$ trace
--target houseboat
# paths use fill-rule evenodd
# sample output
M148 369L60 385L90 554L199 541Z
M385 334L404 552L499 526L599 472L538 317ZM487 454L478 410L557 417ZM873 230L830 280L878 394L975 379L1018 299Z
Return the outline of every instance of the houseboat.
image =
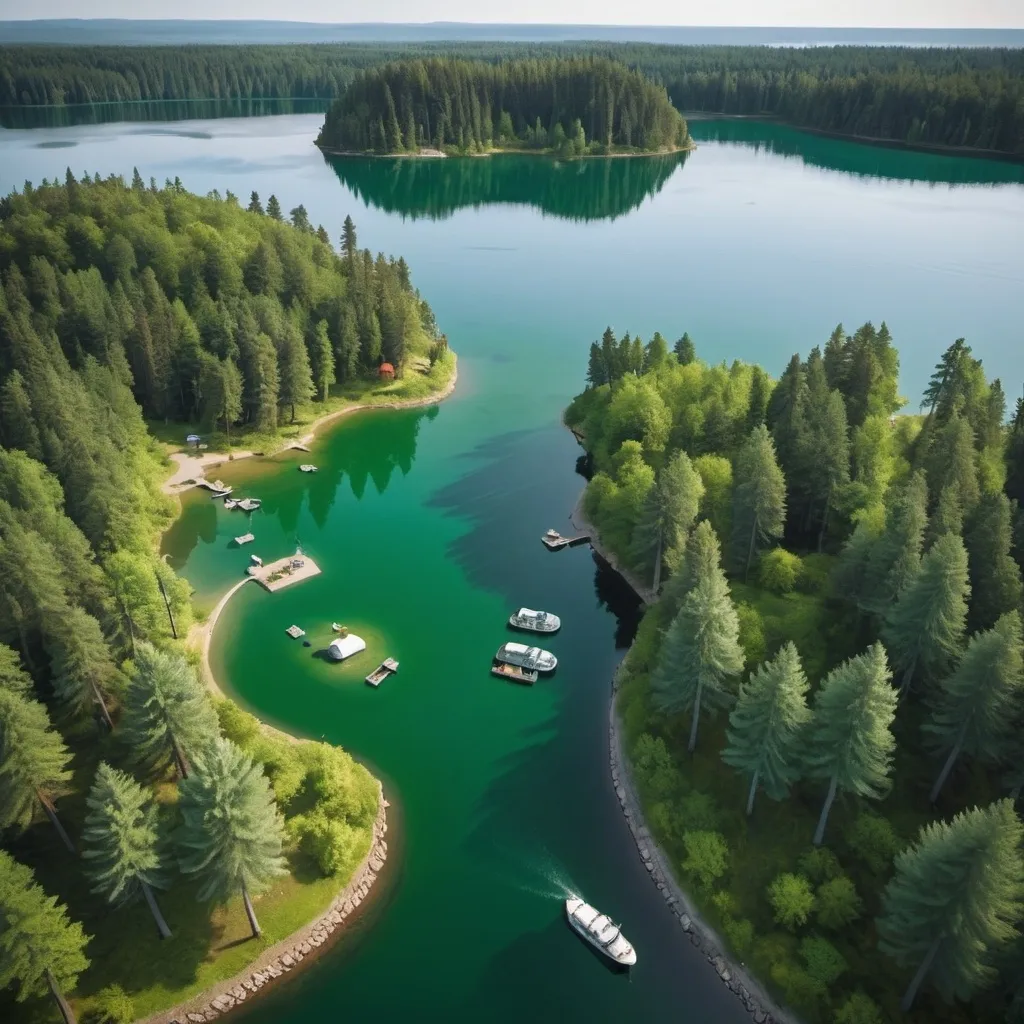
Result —
M491 667L491 674L500 678L526 685L532 685L538 681L538 671L528 670L519 666L510 664L495 660Z
M523 644L510 642L503 645L495 655L495 659L500 662L521 667L532 671L547 672L553 671L557 665L557 658L551 653L536 647L529 647Z
M541 633L553 633L559 630L561 625L559 617L543 611L538 611L523 607L511 616L509 620L509 625L517 629Z

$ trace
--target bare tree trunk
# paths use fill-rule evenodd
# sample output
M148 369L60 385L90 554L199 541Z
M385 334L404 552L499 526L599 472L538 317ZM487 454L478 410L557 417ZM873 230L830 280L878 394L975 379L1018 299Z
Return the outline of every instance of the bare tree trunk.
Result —
M749 790L746 811L747 816L751 815L753 810L760 772L758 770L754 772Z
M744 577L745 583L749 576L750 565L753 557L757 530L759 521L759 517L755 515L752 527L746 562Z
M262 933L245 884L243 882L242 889L243 899L247 915L252 931L253 937L260 938Z
M162 914L153 894L151 887L146 882L141 882L142 889L148 906L152 914L157 925L160 936L163 940L173 936Z
M926 956L908 987L901 1002L901 1010L908 1013L912 1006L918 991L922 983L930 970L931 966L945 936L939 934L934 940Z
M697 738L702 692L702 683L698 683L693 710L693 715L690 735L688 747L688 751L692 753L695 748Z
M69 852L75 855L76 851L73 844L58 817L51 801L40 791L36 789L36 796Z
M172 751L178 773L181 779L188 778L189 768L189 763L178 743L177 739L171 733L171 741Z
M966 731L966 721L961 727L958 737L944 765L942 770L931 791L929 798L931 803L935 804L953 766L961 751L964 735Z
M165 605L169 619L173 638L177 640L178 636L170 604L162 578L158 571L157 576L157 580Z
M99 706L104 721L111 732L114 730L114 724L110 715L103 696L96 683L92 682L91 687L95 698Z
M837 790L837 776L833 774L826 799L818 822L813 841L814 846L820 846L823 842L826 825L830 810L835 798Z
M55 979L50 969L46 968L46 980L51 994L58 1007L65 1024L76 1024L76 1018L70 1006L67 1002L59 988Z
M660 581L662 562L662 556L663 536L661 531L659 531L657 540L652 588L652 592L656 597L660 585Z

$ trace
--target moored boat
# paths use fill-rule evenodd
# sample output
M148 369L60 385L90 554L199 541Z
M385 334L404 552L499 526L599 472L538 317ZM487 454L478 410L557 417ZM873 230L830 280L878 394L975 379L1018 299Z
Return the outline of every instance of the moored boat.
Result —
M519 666L506 663L495 660L492 664L491 674L500 678L526 685L532 685L538 681L538 671L528 670Z
M635 950L622 934L620 926L616 925L607 915L603 914L580 898L573 896L565 900L566 915L571 926L588 943L619 966L628 967L635 965L637 959Z
M553 671L557 665L557 659L552 653L538 648L512 642L502 645L495 656L496 661L518 666L532 671L547 672Z
M237 502L237 507L238 507L247 512L253 512L261 506L261 500L253 498L243 498Z
M561 622L558 616L542 611L538 611L523 607L509 617L509 625L517 629L541 633L553 633L560 629Z
M311 464L302 464L298 467L300 471L306 473L314 473L318 471L318 466Z

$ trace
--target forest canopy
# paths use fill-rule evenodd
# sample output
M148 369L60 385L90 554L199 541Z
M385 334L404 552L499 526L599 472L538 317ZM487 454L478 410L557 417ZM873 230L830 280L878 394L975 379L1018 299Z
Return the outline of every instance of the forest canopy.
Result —
M687 142L686 123L670 103L664 89L623 65L604 58L582 58L512 61L495 64L448 59L395 62L360 73L330 109L317 143L327 150L387 153L416 152L423 147L481 153L495 147L524 146L573 155L617 149L648 151L674 150Z

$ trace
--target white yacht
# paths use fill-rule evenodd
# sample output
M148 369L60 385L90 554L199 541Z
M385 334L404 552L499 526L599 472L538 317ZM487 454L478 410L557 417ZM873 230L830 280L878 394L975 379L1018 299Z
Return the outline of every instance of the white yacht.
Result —
M542 611L538 611L523 607L510 617L509 623L513 628L540 633L553 633L560 629L561 622L558 616Z
M606 915L601 913L580 898L575 896L565 900L565 908L568 920L573 929L595 948L618 965L628 967L635 965L637 959L635 950L622 934L621 929Z
M497 661L520 666L526 669L547 672L553 671L557 665L557 658L551 653L536 647L530 647L519 643L509 642L500 647L495 657Z
M241 508L244 511L251 512L261 507L261 500L254 498L243 498L237 502L237 507Z

